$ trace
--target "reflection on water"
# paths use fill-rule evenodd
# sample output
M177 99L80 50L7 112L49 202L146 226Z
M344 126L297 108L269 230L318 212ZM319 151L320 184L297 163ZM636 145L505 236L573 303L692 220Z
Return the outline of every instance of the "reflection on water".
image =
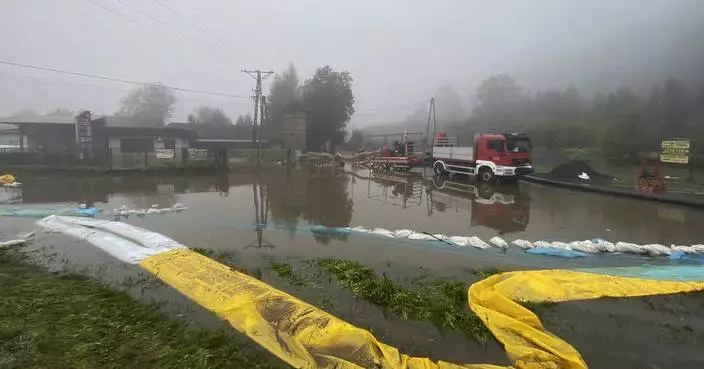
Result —
M484 226L496 230L499 235L516 232L523 231L527 228L530 217L531 198L517 186L498 186L486 183L470 183L466 181L453 181L443 177L433 177L428 188L428 212L431 216L434 211L453 211L458 212L462 211L471 213L471 226Z
M75 202L98 206L108 210L125 205L131 208L168 207L180 201L190 208L183 216L190 220L177 229L169 228L155 216L139 224L177 235L185 233L191 238L203 233L218 233L225 239L236 223L252 232L244 246L270 248L287 243L312 224L334 227L361 226L394 229L408 229L453 235L476 235L484 239L501 234L508 238L572 240L599 237L640 243L693 244L700 242L698 228L704 218L704 212L685 208L629 199L569 191L523 183L512 185L491 185L462 178L434 177L412 172L405 175L391 175L366 171L343 171L331 169L313 173L293 170L201 175L146 175L132 174L96 177L75 177L60 175L32 177L24 175L22 191L4 194L0 207L15 206L10 203L38 204ZM323 245L347 240L347 235L314 236L316 241ZM284 231L289 241L273 241L266 238L271 230ZM216 237L209 234L203 239Z

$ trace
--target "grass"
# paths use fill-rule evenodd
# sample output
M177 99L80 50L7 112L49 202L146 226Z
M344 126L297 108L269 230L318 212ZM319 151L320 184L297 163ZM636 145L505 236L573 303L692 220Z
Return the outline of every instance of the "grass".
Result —
M296 273L289 264L269 261L268 266L281 277L296 287L309 286L313 284L313 280L320 277L323 273L338 280L342 287L348 289L356 296L382 308L405 320L429 321L441 329L457 330L463 332L467 337L483 344L493 337L478 317L469 309L467 301L467 287L465 283L449 279L424 277L412 280L415 289L410 289L393 282L383 274L379 276L372 270L357 262L329 258L305 261L306 275ZM315 266L319 270L312 270Z
M284 368L283 364L244 337L225 331L203 331L189 328L185 321L169 316L153 304L142 304L125 293L115 290L81 275L51 273L40 267L30 264L17 249L0 249L0 361L0 368L44 368L48 369L69 368Z

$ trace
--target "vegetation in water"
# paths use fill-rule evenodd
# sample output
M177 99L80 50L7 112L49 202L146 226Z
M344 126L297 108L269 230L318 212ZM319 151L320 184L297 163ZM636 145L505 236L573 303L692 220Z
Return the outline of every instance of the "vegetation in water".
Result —
M125 293L115 290L81 275L51 273L40 267L29 263L21 253L14 249L0 249L0 323L0 368L226 368L281 368L285 366L246 338L227 331L207 331L190 329L185 322L167 315L154 304L142 304Z
M417 288L413 290L404 287L392 281L384 275L379 276L372 270L356 262L336 259L318 259L314 263L324 271L338 280L342 286L352 291L355 295L392 312L403 319L411 319L431 322L438 328L462 331L467 337L483 343L490 339L492 335L477 316L469 309L467 301L467 285L461 282L443 278L429 278L417 279L412 282Z

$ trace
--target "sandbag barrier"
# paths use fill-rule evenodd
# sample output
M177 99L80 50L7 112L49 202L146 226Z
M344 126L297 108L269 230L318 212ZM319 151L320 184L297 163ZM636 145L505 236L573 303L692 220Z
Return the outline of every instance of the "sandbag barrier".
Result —
M555 368L582 369L587 367L580 354L569 344L545 330L537 316L517 302L566 301L570 300L653 295L704 290L704 267L699 267L699 279L695 281L668 281L634 277L639 272L633 270L616 272L612 276L608 271L629 268L606 268L594 273L588 271L546 270L509 272L494 275L472 285L468 292L469 308L475 312L504 347L513 365L508 367L485 364L456 364L405 355L393 347L380 342L368 331L354 326L261 281L232 269L193 251L165 236L124 223L81 218L51 216L37 222L38 232L57 232L84 240L125 262L139 265L191 299L230 323L235 328L295 368L343 368L428 369Z
M521 239L508 242L497 236L485 241L476 236L449 236L442 234L433 234L406 229L396 230L389 230L381 228L349 227L328 227L320 225L315 225L310 228L313 233L335 235L365 234L396 239L404 239L420 241L438 241L461 247L473 247L479 249L487 249L492 247L505 248L512 246L526 250L531 253L566 257L582 257L588 254L609 253L629 253L656 256L660 255L680 257L684 254L704 254L704 244L698 244L689 246L675 245L668 246L657 244L648 244L642 245L620 241L615 243L602 239L566 242L556 241L537 241L533 242ZM562 250L565 252L555 252L549 250Z
M126 205L116 208L112 210L112 216L116 219L127 218L130 216L134 215L142 217L148 215L155 214L179 213L188 209L186 206L180 203L176 203L170 207L161 208L157 205L153 205L149 208L137 209L129 209Z

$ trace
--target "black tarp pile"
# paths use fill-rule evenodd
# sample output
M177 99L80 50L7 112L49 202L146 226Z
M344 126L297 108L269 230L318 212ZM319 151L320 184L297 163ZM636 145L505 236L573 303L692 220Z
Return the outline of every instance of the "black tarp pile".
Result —
M611 176L596 172L588 163L582 160L576 160L561 164L555 167L548 173L543 176L545 177L558 180L562 180L604 183L608 183L614 178ZM580 177L584 173L588 174L589 179L580 179Z

